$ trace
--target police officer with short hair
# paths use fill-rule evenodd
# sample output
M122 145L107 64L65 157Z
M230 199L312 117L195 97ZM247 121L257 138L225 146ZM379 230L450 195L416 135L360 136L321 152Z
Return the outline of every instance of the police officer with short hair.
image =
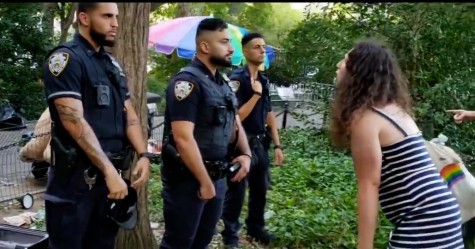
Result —
M277 126L271 104L268 78L259 72L259 67L264 63L265 51L265 42L263 36L258 33L248 33L242 39L243 53L248 64L244 67L234 70L230 77L239 105L239 116L245 129L252 153L252 159L251 168L247 179L249 186L248 216L245 221L248 236L263 244L269 244L274 237L265 230L264 214L266 201L266 194L269 187L270 175L270 165L268 151L268 143L266 146L266 124L268 122L274 146L276 165L281 165L284 158L278 135ZM238 247L239 238L238 233L240 226L239 219L245 195L247 185L246 180L238 183L228 181L228 189L226 195L222 217L225 227L222 233L224 243L227 247L234 248Z
M133 173L141 177L130 185L137 188L145 183L149 175L149 156L146 152L146 142L143 137L140 123L131 102L124 72L112 55L104 50L104 46L113 46L118 26L117 18L118 10L116 3L79 3L77 9L78 32L72 40L53 49L48 56L44 68L45 91L52 121L52 160L45 197L46 229L49 235L49 249L115 249L115 240L119 226L117 221L127 222L127 217L113 217L108 214L115 209L111 200L118 203L127 196L130 188L122 178L120 172L130 166L130 158L136 151L141 155ZM126 148L131 148L131 153L127 153Z
M246 176L249 170L251 158L249 146L237 114L237 105L235 97L228 83L228 79L217 70L218 66L230 67L233 50L225 21L218 18L207 18L199 23L196 33L196 47L197 53L190 66L185 67L171 79L166 91L166 100L165 127L162 154L163 163L161 170L163 189L162 194L164 206L163 211L165 223L165 230L160 249L206 249L214 236L214 230L221 215L226 185L225 176L232 174L232 181L239 182ZM231 163L238 163L230 168L227 159L229 154L228 147L237 139L237 147L240 152ZM241 166L236 170L235 165Z

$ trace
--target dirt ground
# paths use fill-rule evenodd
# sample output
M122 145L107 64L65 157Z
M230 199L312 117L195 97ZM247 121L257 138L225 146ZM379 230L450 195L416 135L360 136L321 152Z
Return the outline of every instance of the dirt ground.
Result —
M0 223L4 224L8 224L4 219L5 217L9 217L18 215L27 212L32 212L36 213L41 210L44 210L44 203L43 194L37 194L33 195L34 199L34 203L32 208L28 209L24 209L19 201L15 199L7 201L1 202L0 205Z

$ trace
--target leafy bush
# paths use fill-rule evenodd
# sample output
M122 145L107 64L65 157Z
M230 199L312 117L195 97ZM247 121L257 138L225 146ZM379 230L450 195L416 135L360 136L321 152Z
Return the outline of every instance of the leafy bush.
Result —
M269 193L268 210L266 214L270 230L280 238L276 245L277 247L298 248L356 248L357 240L357 213L356 206L357 186L351 159L348 155L341 152L334 152L330 145L327 133L310 130L291 129L286 131L282 135L283 143L286 147L286 166L272 169L272 189ZM391 226L385 218L380 216L380 226L377 233L375 248L386 248L387 240Z
M464 155L469 164L472 160L469 156L474 155L475 141L474 124L455 125L450 115L445 114L446 109L460 108L475 109L472 91L475 86L474 56L475 52L474 46L469 41L475 40L475 31L472 27L475 20L472 3L459 4L447 3L426 4L416 3L388 3L374 4L356 3L354 4L333 4L323 13L315 13L299 24L290 32L283 43L282 63L277 65L271 71L278 80L295 79L303 76L304 66L316 66L320 71L312 78L316 82L331 83L335 76L336 65L351 47L353 42L364 37L376 37L387 42L396 54L403 69L411 84L411 92L415 102L416 117L426 138L431 138L442 132L450 137L449 144Z
M148 199L148 204L150 212L150 220L153 222L163 222L163 212L162 214L163 206L163 201L161 197L162 185L160 175L160 166L153 164L151 167L151 175L149 179L148 186L148 192L150 197L152 197Z
M415 111L419 126L422 128L426 139L430 139L441 133L449 137L448 145L454 148L457 152L461 153L465 163L469 165L474 162L475 150L475 123L472 122L460 124L456 124L453 120L452 114L447 114L444 110L451 109L460 109L475 110L475 103L473 100L474 96L471 90L475 85L473 74L465 73L460 73L430 87L423 89L419 89L421 98L415 107Z

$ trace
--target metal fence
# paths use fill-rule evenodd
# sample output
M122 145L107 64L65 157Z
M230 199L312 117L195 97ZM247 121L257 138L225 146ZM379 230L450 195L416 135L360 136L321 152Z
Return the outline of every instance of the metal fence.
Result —
M12 130L0 129L0 203L23 197L28 194L32 195L45 192L47 180L47 173L49 164L45 162L40 162L22 161L20 158L20 153L22 137L34 131L36 123L36 121L29 121L24 128ZM154 115L153 119L151 136L149 142L161 141L163 132L163 117Z
M22 135L29 131L33 131L36 123L35 121L26 124L26 128L19 130L0 130L0 202L10 200L28 194L35 194L43 191L46 184L45 175L35 178L33 174L37 174L42 172L32 172L32 163L22 162L19 158L19 152L20 148L18 144L21 139Z
M26 123L26 128L15 130L4 130L0 129L0 203L22 197L28 194L34 195L45 191L48 166L50 166L46 163L34 162L23 162L19 157L19 153L21 146L20 142L25 134L33 132L37 121L33 121ZM300 115L299 110L307 111L306 116L318 115L320 125L325 122L328 104L332 98L334 89L332 85L320 84L317 92L308 92L300 95L296 98L291 100L275 99L272 100L273 107L279 122L279 127L284 129L289 126L298 126L303 123L295 120L295 116ZM151 125L151 136L148 143L160 143L163 135L163 124L164 120L163 116L158 116L157 110Z

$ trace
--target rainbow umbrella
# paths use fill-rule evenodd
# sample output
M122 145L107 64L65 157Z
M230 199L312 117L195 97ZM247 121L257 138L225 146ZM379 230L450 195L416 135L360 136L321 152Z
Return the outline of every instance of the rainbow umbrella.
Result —
M192 59L195 53L196 49L195 39L197 27L200 21L206 18L211 18L208 16L192 16L188 17L183 17L160 22L150 27L149 32L149 46L153 46L157 52L169 55L173 53L176 50L178 57L189 59ZM243 35L249 32L248 30L228 23L228 30L231 37L231 43L234 49L234 53L232 57L232 65L241 65L245 60L243 57L241 42ZM266 51L265 68L268 68L270 64L275 58L274 48L270 46L267 46Z

